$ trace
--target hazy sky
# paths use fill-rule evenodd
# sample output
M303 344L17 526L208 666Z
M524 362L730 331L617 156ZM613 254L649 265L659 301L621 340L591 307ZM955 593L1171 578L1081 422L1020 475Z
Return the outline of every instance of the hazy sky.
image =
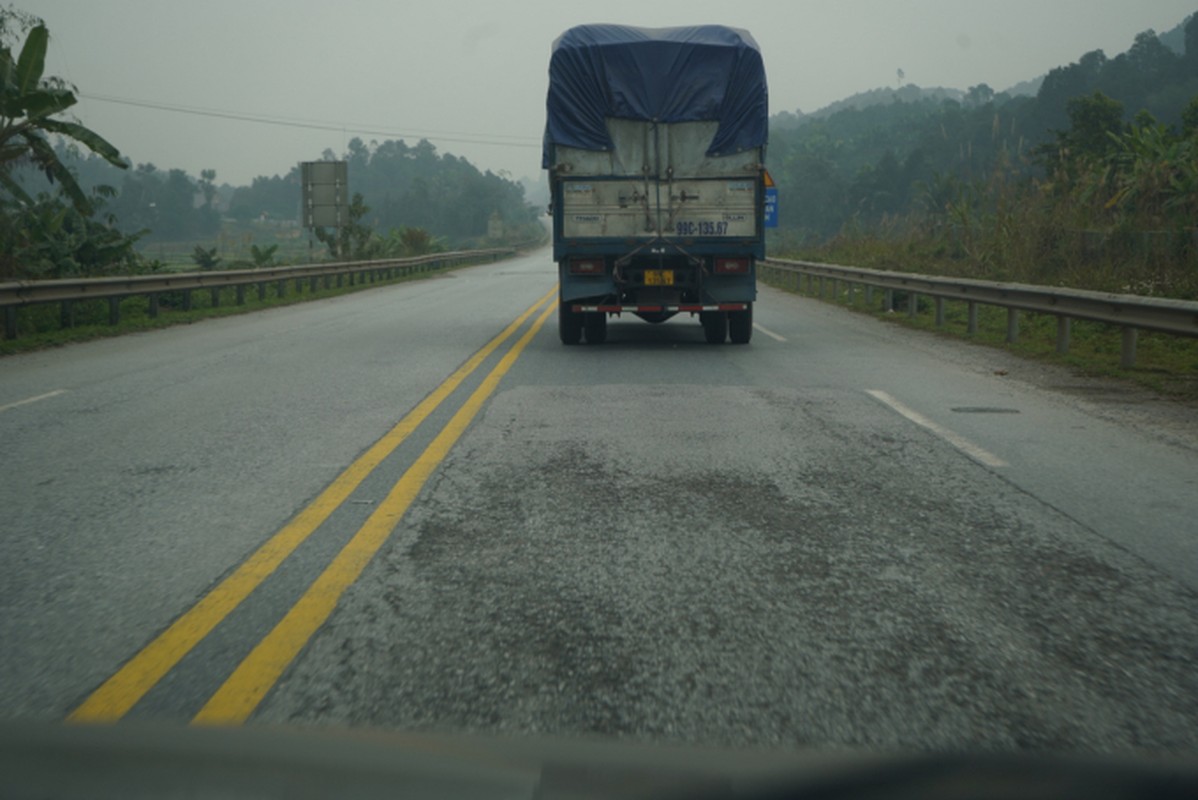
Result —
M983 82L1000 91L1099 48L1112 56L1129 48L1137 32L1169 30L1198 8L1198 0L595 0L430 0L424 3L391 0L0 0L45 19L52 36L47 72L75 83L84 98L76 108L78 118L136 162L198 171L214 167L219 182L248 183L254 176L280 174L330 148L340 155L349 139L429 138L439 150L465 157L481 169L505 170L515 178L538 176L550 45L561 31L576 24L599 22L655 27L716 23L749 29L763 49L772 111L814 110L859 91L897 84L897 69L913 84L964 89ZM113 99L154 106L182 107L204 115L119 103ZM247 121L244 117L292 123L284 125Z

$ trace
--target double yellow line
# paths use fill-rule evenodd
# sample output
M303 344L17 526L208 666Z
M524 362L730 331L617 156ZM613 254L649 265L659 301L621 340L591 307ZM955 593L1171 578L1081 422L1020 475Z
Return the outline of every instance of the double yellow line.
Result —
M120 719L294 552L411 433L437 409L486 359L520 329L544 305L542 313L502 358L401 478L358 531L268 635L260 641L193 719L195 723L238 724L247 718L334 609L341 595L356 579L399 522L431 474L442 461L555 308L556 286L477 352L345 470L320 495L235 570L106 681L67 717L70 722L113 722Z

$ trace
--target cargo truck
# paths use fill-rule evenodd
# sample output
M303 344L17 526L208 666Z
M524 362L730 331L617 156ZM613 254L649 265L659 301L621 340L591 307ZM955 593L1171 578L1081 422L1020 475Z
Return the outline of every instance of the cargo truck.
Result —
M559 332L563 344L604 342L608 317L629 313L654 324L684 312L698 317L707 342L747 344L752 337L757 261L764 258L765 151L768 129L767 86L759 47L747 31L720 26L651 29L612 25L583 25L566 30L552 45L543 162L550 181L554 257L560 277Z

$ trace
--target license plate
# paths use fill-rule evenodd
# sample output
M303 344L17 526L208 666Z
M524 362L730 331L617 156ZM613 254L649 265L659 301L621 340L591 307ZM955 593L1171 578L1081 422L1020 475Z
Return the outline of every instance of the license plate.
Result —
M670 286L674 285L674 270L645 270L644 275L644 282L646 286Z

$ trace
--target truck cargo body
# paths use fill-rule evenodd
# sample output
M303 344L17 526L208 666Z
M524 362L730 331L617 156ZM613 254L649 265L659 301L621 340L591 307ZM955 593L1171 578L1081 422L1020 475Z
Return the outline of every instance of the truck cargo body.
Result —
M608 314L632 313L656 323L682 312L700 315L708 342L748 342L752 329L752 304L756 298L756 261L764 256L764 153L767 116L764 77L755 43L744 31L718 27L648 30L597 25L568 30L554 47L544 162L551 183L554 253L560 276L559 330L564 343L603 341ZM555 78L568 85L559 92L555 105Z

